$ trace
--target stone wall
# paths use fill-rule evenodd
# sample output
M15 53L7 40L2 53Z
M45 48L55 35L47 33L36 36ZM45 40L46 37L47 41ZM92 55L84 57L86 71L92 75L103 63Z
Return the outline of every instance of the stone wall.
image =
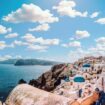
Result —
M69 99L62 96L56 95L42 90L38 89L26 84L22 84L22 85L17 86L10 94L5 103L7 105L68 105Z

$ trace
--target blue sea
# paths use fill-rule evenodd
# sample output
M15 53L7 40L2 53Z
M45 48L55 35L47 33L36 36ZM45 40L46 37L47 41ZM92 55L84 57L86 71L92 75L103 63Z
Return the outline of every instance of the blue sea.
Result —
M50 70L51 66L15 66L11 64L0 64L0 100L4 101L5 99L13 88L17 85L19 80L22 79L26 80L25 81L29 82L29 80L38 78L41 74L49 70Z

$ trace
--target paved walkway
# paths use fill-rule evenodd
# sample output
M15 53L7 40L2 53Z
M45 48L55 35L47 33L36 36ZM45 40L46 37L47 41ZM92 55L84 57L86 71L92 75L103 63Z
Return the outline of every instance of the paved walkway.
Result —
M99 99L99 94L96 92L94 92L92 96L86 98L80 101L78 100L71 104L72 105L91 105L95 102L97 102L95 101Z

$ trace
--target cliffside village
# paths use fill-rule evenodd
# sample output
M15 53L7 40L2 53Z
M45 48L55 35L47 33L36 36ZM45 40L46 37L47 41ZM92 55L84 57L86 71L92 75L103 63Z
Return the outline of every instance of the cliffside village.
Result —
M105 74L105 57L101 57L101 56L99 57L86 57L82 59L80 59L76 62L73 64L67 64L67 66L65 68L66 73L67 73L65 78L61 83L54 91L55 94L63 95L71 100L71 105L91 105L88 101L90 96L94 95L94 97L93 101L94 105L105 105Z

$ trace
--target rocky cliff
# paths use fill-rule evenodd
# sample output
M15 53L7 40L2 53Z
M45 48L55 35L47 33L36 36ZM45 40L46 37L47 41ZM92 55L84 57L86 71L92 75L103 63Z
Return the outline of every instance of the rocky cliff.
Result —
M58 64L60 65L56 65L51 68L51 70L41 75L38 79L34 80L34 79L29 82L29 84L35 87L48 91L53 91L51 90L55 89L55 87L59 85L61 83L61 79L63 79L65 75L63 74L65 74L64 71L65 73L64 69L66 65L64 64Z

